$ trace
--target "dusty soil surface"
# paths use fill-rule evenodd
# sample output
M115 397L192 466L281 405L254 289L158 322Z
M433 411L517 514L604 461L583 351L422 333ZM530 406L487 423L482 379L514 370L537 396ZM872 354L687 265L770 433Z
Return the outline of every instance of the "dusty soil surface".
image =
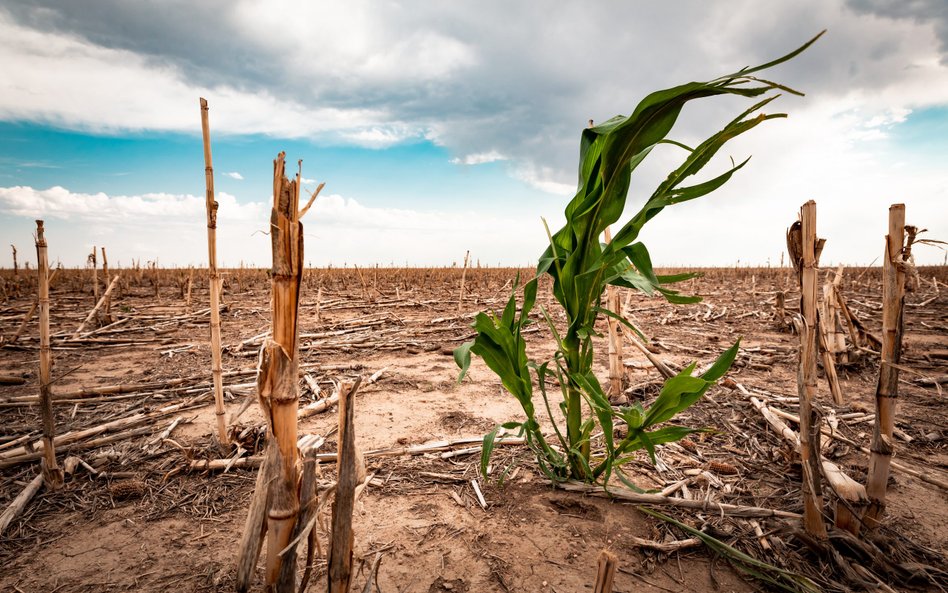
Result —
M54 285L51 299L57 434L69 433L149 412L147 421L125 425L58 447L60 463L70 455L82 460L59 491L41 490L0 538L0 591L233 591L236 549L257 472L238 464L227 471L192 471L191 461L218 458L211 393L206 281L196 280L187 306L186 271L126 272L111 303L111 327L68 341L94 304L87 272L65 271ZM494 455L490 481L478 475L479 453L368 456L369 482L355 510L356 583L360 591L377 552L383 554L376 584L381 592L592 591L600 550L611 550L620 558L614 591L768 591L701 545L666 554L643 548L638 540L686 540L688 534L642 513L632 504L553 489L523 446L503 446ZM462 384L450 351L470 336L473 313L504 306L515 270L472 269L466 273L464 301L459 305L460 270L369 270L308 270L303 294L301 358L311 381L301 380L301 406L330 394L341 379L379 375L360 390L355 404L356 439L363 452L483 435L497 424L522 417L517 403L478 359ZM797 338L773 319L776 291L786 291L788 312L799 299L794 279L787 269L713 270L684 288L706 298L700 305L675 306L636 294L622 296L628 318L644 330L656 355L674 366L707 363L741 336L743 350L729 375L731 388L719 385L677 422L712 430L660 448L657 468L643 456L629 467L640 487L657 490L687 480L672 496L800 512L800 466L788 444L771 431L749 401L749 393L795 415ZM943 384L948 368L948 270L922 269L920 286L906 299L906 338L897 422L896 459L941 482L948 479L948 415ZM0 508L6 508L40 469L38 460L19 462L10 454L41 436L37 406L38 332L35 316L15 344L8 343L34 298L30 279L4 276L8 297L0 307L0 374L22 376L23 385L0 385ZM252 403L237 421L245 456L257 452L262 421L252 390L257 348L269 325L269 286L263 271L235 270L227 275L222 319L227 412L233 415L249 397ZM663 506L659 509L754 556L808 574L829 591L840 587L830 563L807 549L794 534L798 522L768 518L755 521ZM937 485L894 470L882 534L927 551L930 564L948 549L948 493ZM870 446L873 404L879 357L867 354L839 370L846 404L834 407L821 373L820 402L839 417L837 432L860 446ZM881 324L879 273L849 270L842 288L854 313L877 335ZM625 345L626 398L647 402L657 395L659 374L640 352ZM835 440L825 453L858 481L865 481L868 454ZM325 436L324 452L336 451L334 409L301 420L300 432ZM532 357L549 357L553 347L550 333L539 323L528 348ZM597 340L598 374L607 376L607 349L605 338ZM318 560L310 590L323 588L325 559ZM488 507L479 506L470 480L477 480ZM541 288L540 303L555 311L547 286ZM332 463L321 466L324 480L333 479ZM826 513L831 517L833 496L827 495ZM495 478L513 463L502 484Z

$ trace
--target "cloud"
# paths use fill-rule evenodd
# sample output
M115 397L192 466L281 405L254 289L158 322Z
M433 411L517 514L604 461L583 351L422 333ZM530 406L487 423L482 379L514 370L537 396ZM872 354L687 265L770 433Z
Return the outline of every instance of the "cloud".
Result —
M384 126L378 126L341 132L340 137L352 144L374 149L383 149L399 144L407 140L421 138L425 135L422 130L414 129L404 125L395 124Z
M939 39L942 56L942 63L948 63L948 5L942 0L915 0L903 2L889 2L885 0L847 0L846 5L857 13L875 15L891 19L903 19L932 26Z
M233 179L238 180L242 180L245 178L238 172L225 172L224 175Z
M461 158L453 158L449 161L451 164L462 165L476 165L490 163L499 161L508 160L507 157L495 150L489 150L491 151L481 153L469 154Z
M534 176L543 183L573 184L578 134L589 118L600 121L632 109L636 100L651 90L725 73L747 64L764 62L792 49L824 27L831 32L794 62L781 66L778 78L811 94L807 101L843 101L852 96L900 110L946 103L946 71L937 53L947 36L944 0L922 0L890 6L880 0L811 0L774 5L763 14L752 0L726 5L690 0L644 8L631 4L558 5L555 11L542 2L442 3L413 7L356 0L345 4L210 0L197 7L182 0L133 5L117 0L42 1L13 4L0 11L1 60L6 64L4 93L0 93L0 119L26 119L94 130L195 130L194 98L201 93L211 100L212 129L227 133L256 133L309 138L381 149L425 138L445 147L462 163L472 155L498 153L510 160L512 176L534 179L522 169L548 169L550 174ZM692 134L701 118L685 119L680 134Z
M910 201L910 214L932 229L946 229L946 175L933 157L898 146L900 133L918 112L948 104L948 3L938 0L893 3L880 0L807 0L770 4L765 11L753 0L718 3L690 0L672 3L565 3L523 2L433 3L415 6L354 0L348 3L223 0L129 4L120 0L37 1L0 7L1 120L38 122L96 132L165 130L197 132L197 96L209 98L214 133L272 135L379 149L429 141L447 150L452 163L470 165L504 160L503 171L528 186L565 199L575 192L579 136L586 122L628 113L645 93L691 80L704 79L778 57L826 27L829 31L812 49L768 75L808 94L802 98L786 95L768 108L790 112L790 119L770 122L730 145L713 167L725 166L728 155L755 157L718 195L662 213L648 228L656 260L683 263L694 257L708 263L780 256L783 230L806 198L818 199L829 259L868 262L877 250L879 221L891 201ZM689 143L701 140L747 106L725 98L687 107L671 137ZM676 165L681 154L656 150L633 178L630 209ZM325 221L359 211L361 219L390 216L408 222L399 212L423 213L418 210L369 209L358 202L326 203ZM413 246L412 237L385 226L384 237ZM441 212L432 219L466 228L466 221ZM352 245L354 259L382 244L370 238L368 247ZM429 251L406 247L422 263L433 257ZM489 243L482 238L464 236L469 245ZM451 233L437 237L461 249ZM702 228L682 233L685 222ZM200 217L200 202L188 215ZM376 253L383 261L391 246Z
M320 196L303 221L307 262L317 265L372 264L450 265L470 249L473 257L487 264L505 263L527 264L534 259L545 243L543 232L534 215L501 215L470 211L453 212L366 206L353 199L336 195ZM130 259L159 260L184 265L206 262L206 219L204 198L192 195L154 194L118 196L79 193L57 186L45 189L17 186L0 188L0 210L7 224L15 222L18 229L29 227L29 219L46 219L52 257L61 260L64 265L81 265L83 256L56 247L63 245L84 245L91 242L108 247L111 259L128 263ZM239 203L233 196L224 192L218 193L218 257L222 266L270 264L270 239L266 236L271 208L269 201ZM493 238L488 245L483 242L485 235Z
M552 194L565 197L575 195L576 191L576 183L565 183L558 180L563 178L562 174L549 167L540 167L533 165L524 165L514 171L514 176L518 179L539 190Z
M100 192L95 194L75 193L59 186L38 190L31 187L16 186L0 188L0 212L14 216L37 218L48 217L87 222L102 221L117 223L160 220L174 225L192 219L199 220L206 212L205 198L188 194L182 195L155 193L128 196L124 195L110 196ZM244 221L258 219L263 207L262 203L239 204L234 196L225 192L219 192L216 198L220 206L219 215L220 219Z
M212 129L230 133L264 133L296 138L320 133L329 134L389 119L383 111L361 108L309 107L297 101L278 97L269 89L243 90L228 84L209 86L189 81L180 67L167 61L158 62L127 50L95 45L77 35L47 32L27 27L13 21L0 8L0 35L5 41L0 47L0 62L5 64L3 92L0 96L0 119L11 121L25 120L96 132L113 132L127 130L161 130L194 131L199 124L197 98L203 96L209 99Z

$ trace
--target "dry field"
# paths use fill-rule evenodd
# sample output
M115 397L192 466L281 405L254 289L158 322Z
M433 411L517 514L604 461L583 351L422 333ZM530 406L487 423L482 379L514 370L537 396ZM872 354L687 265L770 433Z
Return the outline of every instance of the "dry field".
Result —
M537 470L530 453L517 444L497 448L492 475L515 463L502 484L478 475L478 439L499 422L519 419L523 411L479 358L461 385L451 351L470 336L474 313L504 306L517 270L473 268L467 271L463 301L459 304L460 269L358 269L306 270L301 307L301 405L313 412L341 379L364 377L355 405L356 436L372 477L355 506L355 553L359 591L378 552L382 554L377 585L381 592L592 591L599 551L609 548L620 558L614 591L749 591L764 588L697 543L685 542L666 552L646 544L687 540L689 535L640 512L635 505L553 488ZM229 469L200 469L217 457L208 340L207 282L198 270L187 304L187 270L122 270L111 301L111 326L90 325L77 340L70 338L94 305L90 271L62 270L50 290L56 431L64 437L56 452L71 471L60 491L41 490L0 538L0 590L55 593L86 591L234 591L236 549L255 479L253 463L235 458ZM773 319L775 292L786 291L788 311L795 307L800 295L791 269L714 269L685 288L706 297L702 304L677 306L636 294L621 296L627 316L650 336L652 352L672 366L708 362L742 335L742 351L723 385L714 388L679 421L710 429L684 443L660 446L658 468L643 454L632 471L641 488L660 490L676 484L672 497L801 513L800 465L790 446L772 431L749 400L752 395L791 415L795 413L797 338ZM944 392L948 367L948 269L921 269L921 284L907 299L895 460L917 473L894 470L890 481L888 514L879 535L914 561L943 568L948 541L948 417ZM0 508L5 509L39 471L39 455L30 445L39 439L37 322L34 316L15 343L9 343L35 298L35 273L3 271L5 298L0 308L0 372L10 384L0 386ZM270 324L267 272L247 269L226 271L222 318L225 394L230 415L251 403L235 424L243 459L261 448L263 419L253 391L258 348ZM760 559L807 574L828 591L857 588L801 543L798 519L734 517L707 509L659 509ZM821 374L820 402L835 410L839 439L826 439L825 454L861 482L865 480L872 420L879 357L868 355L839 371L846 405L834 407ZM880 329L880 270L847 269L842 288L854 313L876 334ZM624 353L626 397L647 402L657 394L660 374L631 346ZM337 415L333 407L300 420L300 432L326 437L322 451L335 452ZM554 350L548 330L539 323L530 346L539 357ZM911 575L896 572L878 575L898 591L912 587ZM325 558L318 560L310 590L323 589ZM596 367L605 378L607 348L602 337ZM482 509L470 481L477 479L487 506ZM323 480L333 479L334 464L320 464ZM539 303L549 302L549 286L541 283ZM431 441L449 441L438 448L420 446Z

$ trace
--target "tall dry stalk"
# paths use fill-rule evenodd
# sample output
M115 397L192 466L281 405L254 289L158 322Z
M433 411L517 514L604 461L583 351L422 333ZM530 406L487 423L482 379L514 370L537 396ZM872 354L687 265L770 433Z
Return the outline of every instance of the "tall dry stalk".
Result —
M468 249L465 254L462 271L460 286L458 306L458 312L461 312L463 304L465 281L468 267L469 257L470 253Z
M819 307L819 343L822 354L824 370L834 402L837 406L845 404L836 369L836 362L840 360L845 363L847 352L845 342L845 335L842 331L839 310L835 295L842 278L843 268L841 264L836 273L834 280L826 282L823 287L823 299Z
M13 263L14 277L18 276L18 272L17 251L15 245L11 244Z
M110 286L111 282L106 251L105 247L101 247L102 265L103 277L105 285ZM104 324L108 324L112 322L110 310L111 296L109 296L104 305L104 309L102 313L102 317Z
M303 268L303 239L302 228L298 218L299 202L299 178L289 181L285 174L285 154L281 152L274 162L274 199L270 223L272 250L272 337L263 347L258 381L258 394L261 405L267 413L272 437L276 440L280 473L269 489L268 533L266 573L268 585L274 585L280 573L280 567L283 560L278 554L290 541L299 510L297 494L298 468L297 432L298 384L298 313L301 277Z
M867 491L870 502L865 517L866 526L873 527L878 526L885 509L887 484L894 445L893 437L896 401L898 396L899 366L901 354L903 327L903 313L906 284L904 264L908 257L905 241L905 204L893 204L889 210L889 226L886 241L886 251L883 260L883 330L880 369L876 392L876 415L870 455Z
M30 308L24 315L19 326L9 340L9 344L16 342L25 330L29 322L32 318L38 307L38 296L37 296ZM55 269L48 277L48 285L50 285L55 278L59 270Z
M41 464L44 480L48 488L57 489L63 485L63 473L57 464L54 447L55 425L51 401L52 397L50 385L51 381L50 314L47 245L44 233L44 221L37 220L36 248L37 252L39 323L40 323L40 351L39 355L40 369L40 395L39 400L42 418L42 431L43 453Z
M186 310L190 312L191 308L192 300L192 293L194 273L194 268L189 266L189 272L186 291L185 302Z
M800 406L800 449L803 478L801 487L804 505L804 527L809 535L820 540L826 539L827 535L822 516L822 495L820 457L820 417L815 401L817 385L816 367L817 345L817 264L823 241L816 238L816 203L810 200L801 207L799 225L794 225L788 235L788 247L799 274L801 290L801 318L796 321L801 338L798 373L798 391Z
M280 592L295 592L296 547L280 555L292 540L300 513L300 500L297 432L299 392L298 387L298 315L304 258L302 225L299 220L315 198L315 193L303 211L299 209L299 173L292 182L285 176L285 153L281 152L274 161L274 198L270 224L272 247L271 303L272 307L272 336L261 348L257 385L259 402L268 420L269 430L267 475L258 480L241 543L238 564L238 592L249 588L250 576L260 550L263 536L267 534L266 582L268 589ZM293 563L292 567L284 567L283 563Z
M92 269L92 281L94 301L98 302L99 296L98 269L97 264L97 247L94 245L91 252L88 257L87 260Z
M105 247L101 247L102 264L102 268L103 272L104 282L106 286L110 283L110 279L109 272L107 256Z
M217 424L218 440L221 448L225 447L229 440L226 428L223 394L221 340L221 327L219 307L220 297L220 278L217 267L216 254L216 223L218 204L215 199L214 184L208 113L208 103L204 98L200 98L206 182L206 203L208 238L208 247L210 306L210 323L212 366L212 373Z
M607 323L609 343L608 348L609 372L609 387L607 393L611 398L617 398L622 394L623 386L624 369L622 364L623 354L622 339L617 319L613 317L607 317ZM609 284L606 288L606 308L618 315L622 315L618 288ZM604 234L606 243L612 243L611 228L606 227Z

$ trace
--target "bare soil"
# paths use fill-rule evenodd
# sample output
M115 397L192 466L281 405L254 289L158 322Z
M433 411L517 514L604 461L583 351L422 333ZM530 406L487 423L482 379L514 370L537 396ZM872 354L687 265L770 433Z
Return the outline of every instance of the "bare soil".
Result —
M94 304L87 273L68 271L54 284L51 296L55 393L119 384L138 385L194 377L180 385L121 393L70 397L55 406L58 434L191 400L193 405L150 422L138 433L95 447L60 448L59 458L78 456L98 473L79 466L59 491L42 490L0 538L0 591L233 591L236 549L257 472L250 467L211 472L189 471L190 461L220 457L213 440L206 282L195 284L190 308L184 301L185 271L128 271L111 305L112 321L129 320L77 342L66 341ZM368 472L374 476L356 506L355 520L359 591L376 552L383 554L377 585L382 592L592 591L599 551L609 548L620 557L614 591L767 591L701 545L667 555L641 548L634 538L662 541L686 539L688 535L619 501L564 492L549 485L524 447L506 446L495 451L490 481L478 475L479 453L443 458L439 453L368 458ZM308 270L301 311L303 365L326 397L340 379L381 374L358 392L355 411L357 440L362 452L484 434L497 424L522 417L517 403L478 359L462 384L450 351L470 336L473 313L504 306L515 270L468 270L463 303L458 303L460 270ZM728 378L792 414L796 387L796 336L784 330L771 316L775 293L784 290L791 310L799 294L788 269L713 270L684 288L706 297L701 305L675 306L636 294L628 297L627 316L650 337L653 351L674 365L706 364L741 336L742 352ZM799 465L787 444L771 432L742 391L720 386L677 421L711 430L692 437L693 446L661 446L657 468L643 456L631 466L640 488L658 489L699 473L675 496L801 512ZM920 286L907 298L906 335L897 425L911 440L896 439L896 459L944 481L948 475L948 415L942 382L948 370L948 270L922 269ZM224 371L246 371L224 379L231 414L253 393L258 337L269 328L269 285L262 271L232 270L227 278L223 319ZM756 557L807 573L828 590L839 589L828 565L799 542L792 523L760 518L761 539L748 520L665 507L661 510ZM927 548L936 559L948 551L948 496L942 488L893 471L883 534ZM0 373L23 376L25 384L0 386L0 453L41 436L37 406L17 399L38 394L37 322L34 318L18 341L0 348ZM839 370L847 405L835 407L821 378L820 401L839 415L872 410L879 359L870 355ZM854 313L878 334L881 293L878 270L851 270L843 287ZM8 341L33 299L32 279L6 274L7 300L0 307L0 332ZM656 395L659 375L638 351L625 347L627 397L647 401ZM0 508L5 508L40 469L38 460L0 468ZM867 455L837 441L825 453L857 480L865 481ZM336 409L301 420L300 432L327 436L323 451L335 451ZM254 401L238 421L251 455L263 420ZM840 419L838 433L868 448L873 422ZM553 348L551 334L538 323L529 347L532 357L548 357ZM606 377L605 338L597 341L597 371ZM305 382L301 382L301 406L318 397ZM489 506L480 508L470 482L476 479ZM309 590L324 587L323 560ZM548 286L541 288L540 303L554 311ZM180 416L180 422L165 440L155 439ZM735 473L712 470L712 461L735 468ZM334 468L328 463L321 472L329 480ZM495 478L513 463L502 484Z

